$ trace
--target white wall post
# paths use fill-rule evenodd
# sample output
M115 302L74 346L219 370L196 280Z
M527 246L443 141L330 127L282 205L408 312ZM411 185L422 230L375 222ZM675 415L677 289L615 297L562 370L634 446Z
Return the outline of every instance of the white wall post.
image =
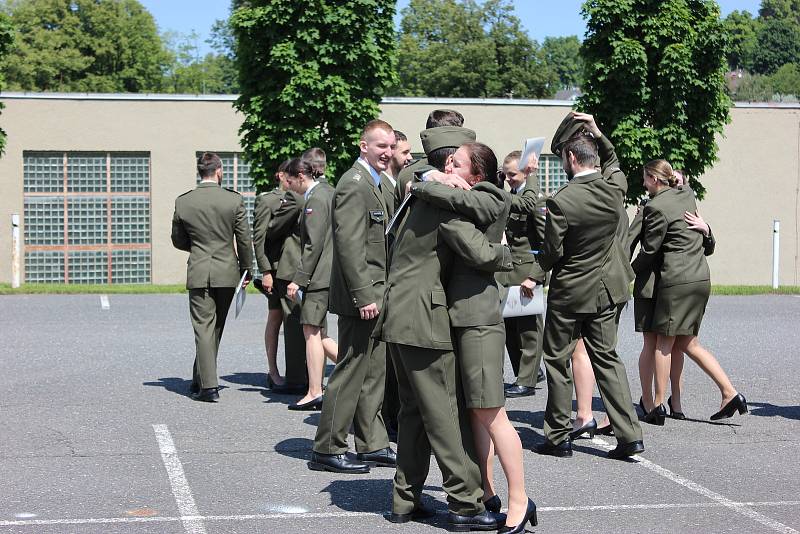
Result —
M12 220L12 288L18 288L20 285L20 259L21 253L20 249L19 226L19 214L12 214L11 218Z
M772 288L776 290L779 286L779 253L780 231L780 220L773 220L773 255L772 264L773 268L772 271Z

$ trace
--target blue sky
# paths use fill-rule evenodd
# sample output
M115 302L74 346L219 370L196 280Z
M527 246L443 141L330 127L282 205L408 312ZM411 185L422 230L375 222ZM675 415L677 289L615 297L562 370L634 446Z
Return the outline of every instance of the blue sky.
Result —
M210 51L208 47L203 41L208 38L210 29L215 20L227 18L230 4L229 0L139 0L153 15L161 31L171 30L186 34L194 30L200 35L200 44L203 53ZM540 42L547 36L577 35L582 38L586 27L580 14L581 0L514 0L517 15L522 21L530 36ZM760 0L723 0L719 2L724 16L734 10L747 10L754 14L758 11ZM398 0L398 11L408 5L409 0Z

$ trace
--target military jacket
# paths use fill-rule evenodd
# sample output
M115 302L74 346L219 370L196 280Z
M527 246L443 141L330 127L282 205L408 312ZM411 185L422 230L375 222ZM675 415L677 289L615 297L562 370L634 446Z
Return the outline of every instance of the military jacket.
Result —
M305 202L303 196L291 191L286 191L283 198L283 203L274 216L274 221L286 221L288 228L279 260L275 278L286 281L291 281L296 273L301 254L301 247L300 243L302 230L300 218Z
M236 287L240 281L241 272L252 267L253 262L250 229L246 209L241 195L211 182L200 182L196 188L178 197L175 202L171 236L174 247L188 252L186 289L193 289L211 287Z
M296 194L290 195L279 189L260 194L256 198L254 208L253 241L256 259L259 269L263 273L277 271L280 259L282 255L287 236L289 236L299 216L299 210L297 206ZM291 206L285 205L291 202Z
M300 239L301 254L297 270L292 279L294 283L309 290L328 289L330 282L333 253L331 219L331 211L334 189L326 182L319 182L308 194L301 214L300 223L301 230Z
M545 212L546 197L540 191L538 176L532 175L527 180L523 190L519 193L511 193L511 208L505 231L506 237L514 258L514 270L508 273L497 273L497 279L500 284L507 287L520 284L529 277L539 284L544 283L545 272L536 260L534 251L539 252L544 232Z

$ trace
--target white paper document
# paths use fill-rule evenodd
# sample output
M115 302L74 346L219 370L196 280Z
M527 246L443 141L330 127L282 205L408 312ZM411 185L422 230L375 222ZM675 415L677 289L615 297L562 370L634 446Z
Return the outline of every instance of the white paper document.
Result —
M238 317L244 305L246 297L247 291L243 286L248 275L248 271L245 271L235 291L234 299L235 301L235 318L239 318Z
M397 220L406 208L412 197L412 195L407 193L404 198L402 202L396 211L394 215L386 226L385 233L387 237L394 226Z
M538 159L540 157L544 146L545 138L543 137L538 137L536 138L530 138L525 140L521 156L519 162L520 167L523 167L528 164L531 154L535 153Z
M520 286L511 286L501 304L503 318L533 315L544 315L545 310L544 295L543 287L538 285L534 287L533 298L523 296L520 291Z

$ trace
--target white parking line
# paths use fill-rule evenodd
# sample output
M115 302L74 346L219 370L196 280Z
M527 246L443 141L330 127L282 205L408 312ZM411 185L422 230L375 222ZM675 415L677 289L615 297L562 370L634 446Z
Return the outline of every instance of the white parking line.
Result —
M261 514L224 515L165 517L88 518L84 519L43 519L8 521L0 521L0 527L7 526L30 526L61 525L140 523L162 523L184 521L240 521L294 519L318 519L361 518L373 520L378 516L388 514L388 511L374 512L344 512L308 513L285 513ZM569 507L541 507L536 510L540 513L610 511L680 509L701 509L725 507L728 505L717 502L705 503L669 503L657 504L625 505L577 506ZM748 502L732 503L737 506L760 507L799 506L800 501L776 501L774 502Z
M162 424L154 424L153 427L165 467L168 475L172 490L184 528L188 534L207 534L203 522L203 518L199 516L199 512L184 472L182 464L179 458L171 435L166 425Z
M104 295L100 295L100 299L101 309L104 310L109 310L110 308L110 304L109 299L107 295L103 294Z
M747 507L745 503L735 502L707 488L639 456L633 459L644 467L660 475L717 503L772 529L783 534L800 534L798 531ZM593 438L591 442L609 450L614 447L600 438Z

